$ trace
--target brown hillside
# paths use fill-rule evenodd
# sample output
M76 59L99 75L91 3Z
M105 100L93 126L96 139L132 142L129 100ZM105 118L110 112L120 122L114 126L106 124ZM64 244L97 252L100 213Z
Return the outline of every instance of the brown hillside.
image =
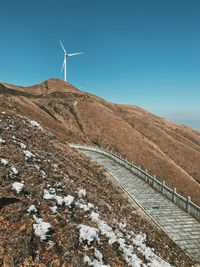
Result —
M118 267L147 265L152 266L175 266L189 267L195 265L188 256L158 228L134 205L130 203L124 196L121 189L109 180L103 169L83 155L71 149L58 138L36 122L17 114L17 112L0 112L0 266L9 267L25 267L32 266L43 267L47 266L56 267L78 267L97 266Z
M155 174L160 180L165 180L168 185L172 187L176 187L178 192L186 196L191 195L194 202L200 205L200 164L200 133L188 127L173 123L158 117L142 109L135 106L119 105L112 104L96 96L81 91L67 83L57 79L51 79L39 85L28 87L20 87L4 84L0 84L0 106L2 110L12 109L22 114L39 122L64 141L67 142L95 144L103 147L107 147L120 154L126 157L137 165L141 165L143 169L147 169L151 174Z

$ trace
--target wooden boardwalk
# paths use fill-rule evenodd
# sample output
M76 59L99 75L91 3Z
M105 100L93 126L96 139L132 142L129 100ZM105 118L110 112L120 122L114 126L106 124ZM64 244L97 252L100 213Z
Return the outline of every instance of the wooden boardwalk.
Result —
M165 197L162 194L158 193L150 186L137 176L127 169L112 159L108 157L97 152L92 151L80 150L83 153L90 157L105 168L107 172L115 178L118 182L139 205L143 208L145 212L153 218L156 222L168 235L173 241L195 260L200 263L200 223Z

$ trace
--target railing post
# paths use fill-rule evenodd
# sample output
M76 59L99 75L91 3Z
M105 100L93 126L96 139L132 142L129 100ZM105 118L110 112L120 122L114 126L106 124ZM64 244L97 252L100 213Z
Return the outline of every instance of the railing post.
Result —
M139 164L138 169L138 175L139 177L141 172L140 171L141 168Z
M190 207L191 197L189 196L187 198L187 202L186 207L188 214L190 211Z
M155 174L154 173L153 180L153 188L156 188L154 187L156 178Z
M152 185L154 189L154 186L155 182L154 182L156 178L156 177L157 176L153 175L153 184Z
M147 182L148 172L147 168L145 171L145 182Z
M163 181L162 184L162 188L161 193L164 194L165 185L165 181Z
M173 203L176 203L176 188L173 188L173 199L172 197Z

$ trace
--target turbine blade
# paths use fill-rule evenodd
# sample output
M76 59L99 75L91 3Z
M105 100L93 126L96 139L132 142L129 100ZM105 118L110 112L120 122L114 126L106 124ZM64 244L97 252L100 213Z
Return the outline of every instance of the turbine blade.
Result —
M60 39L59 41L61 46L65 54L67 54L67 53Z
M63 71L64 67L66 63L66 58L64 58L63 65L62 64L61 74Z
M68 56L72 56L84 54L83 52L77 52L79 53L75 53L67 54Z

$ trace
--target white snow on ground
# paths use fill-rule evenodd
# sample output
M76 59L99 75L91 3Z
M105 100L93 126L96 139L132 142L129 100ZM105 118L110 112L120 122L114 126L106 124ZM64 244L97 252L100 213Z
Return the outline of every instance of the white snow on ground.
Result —
M97 221L99 218L99 214L96 212L92 211L91 215L90 213L90 219L91 217L92 221Z
M7 164L8 166L9 161L4 158L0 158L0 163L6 166Z
M81 189L78 191L78 195L80 199L75 203L77 207L78 207L86 212L92 210L90 209L94 209L94 205L91 203L86 202L83 198L87 197L86 196L86 191L85 189Z
M127 264L127 266L138 267L144 266L153 267L170 267L171 265L155 254L153 249L146 246L146 235L142 233L136 235L133 231L131 233L126 230L126 224L118 223L118 227L114 230L108 223L103 220L101 220L99 214L95 211L90 209L90 213L87 215L92 221L96 223L97 228L92 227L85 225L79 225L79 237L81 242L85 240L88 242L88 246L94 239L98 241L101 235L108 237L108 243L111 245L118 242L118 248L123 257ZM89 205L81 198L82 204L78 201L76 202L77 206L85 211L85 206ZM93 261L91 261L89 257L85 255L84 259L86 263L87 262L89 266L95 266ZM137 256L137 251L143 255L146 259L148 263L144 264L142 259Z
M123 233L118 229L114 230L103 220L99 219L98 213L96 212L92 212L90 216L92 220L93 221L97 223L98 227L99 230L101 234L106 236L108 239L109 244L118 243L119 245L119 249L123 254L123 256L129 267L130 266L138 267L142 265L142 260L134 253L135 249L135 245L138 251L144 255L147 261L149 261L148 265L146 266L157 267L170 267L171 265L163 260L155 254L151 248L147 247L145 243L146 239L146 235L141 233L142 234L135 235L130 239L128 240L133 242L129 246L126 242L127 237L125 237ZM134 234L133 231L132 234Z
M56 200L56 201L59 206L62 206L64 201L63 202L63 197L55 195L54 195L52 199Z
M19 171L15 168L17 167L11 166L10 173L11 176L14 177L18 175L19 173Z
M25 186L24 183L20 182L14 182L12 185L12 190L15 190L18 194L23 190Z
M39 237L41 241L45 241L48 237L50 237L50 235L48 235L48 233L51 228L52 227L50 223L42 221L44 220L40 218L37 218L34 214L33 217L36 223L33 224L33 227L35 235Z
M97 249L95 247L95 256L101 263L103 259L103 256L101 252Z
M132 231L131 232L126 230L126 223L116 223L116 227L114 229L105 221L100 218L99 214L96 210L98 209L91 203L89 203L83 199L86 195L86 191L82 189L78 191L79 200L74 202L74 197L69 195L64 197L56 195L56 189L49 186L49 188L44 190L44 199L51 199L56 201L59 206L64 204L70 207L74 203L76 207L81 209L86 212L85 218L87 217L96 224L96 227L92 227L88 225L84 224L78 224L79 234L79 238L80 242L86 242L89 246L93 241L99 243L101 236L105 236L108 240L108 244L112 246L115 243L117 243L119 252L123 257L127 264L127 266L138 267L144 266L145 267L170 267L171 265L155 254L154 250L146 245L146 236L144 233L136 234ZM95 250L95 260L91 260L86 254L84 257L84 262L91 266L98 267L107 266L102 262L103 256L98 250ZM137 255L138 253L143 255L147 262L147 264L143 263L143 260ZM57 206L53 206L55 207L50 207L53 213L57 213Z
M53 187L51 191L51 189L44 189L44 194L43 198L46 199L51 199L56 201L58 205L62 205L64 204L69 207L71 208L71 206L74 202L74 197L70 195L64 196L65 197L59 196L58 197L55 193L55 189Z
M55 194L51 194L50 191L50 190L44 189L43 194L44 192L43 198L48 200L49 199L54 199Z
M74 202L74 197L70 195L67 196L63 198L63 203L64 201L65 205L71 208L73 206L71 206Z
M37 157L31 152L27 150L23 150L24 156L25 154L25 159L28 160L29 159L33 159Z
M90 211L91 208L94 208L94 205L90 203L84 203L76 202L76 204L79 208L84 210L85 212Z
M148 266L157 267L170 267L171 265L159 257L154 253L153 249L150 248L146 246L145 241L146 243L146 235L145 233L141 233L131 238L131 242L132 241L134 245L136 245L138 251L140 251L145 257L147 261L151 261L150 262Z
M81 198L86 196L86 190L84 189L80 189L78 192L78 196Z
M30 123L32 127L37 128L40 130L44 130L43 129L39 123L33 120L30 120Z
M22 149L26 149L27 146L23 143L21 141L19 144Z
M1 137L0 139L0 145L3 144L5 144L5 142Z
M79 224L81 225L78 225L79 233L79 238L81 242L84 241L86 241L89 246L91 242L96 241L98 242L99 241L99 237L98 236L99 230L97 228L88 226L83 224Z
M58 209L57 206L52 206L54 207L50 207L50 209L54 214L58 213Z
M31 204L27 210L28 213L37 213L38 210L37 210L36 206L32 204L32 206Z

